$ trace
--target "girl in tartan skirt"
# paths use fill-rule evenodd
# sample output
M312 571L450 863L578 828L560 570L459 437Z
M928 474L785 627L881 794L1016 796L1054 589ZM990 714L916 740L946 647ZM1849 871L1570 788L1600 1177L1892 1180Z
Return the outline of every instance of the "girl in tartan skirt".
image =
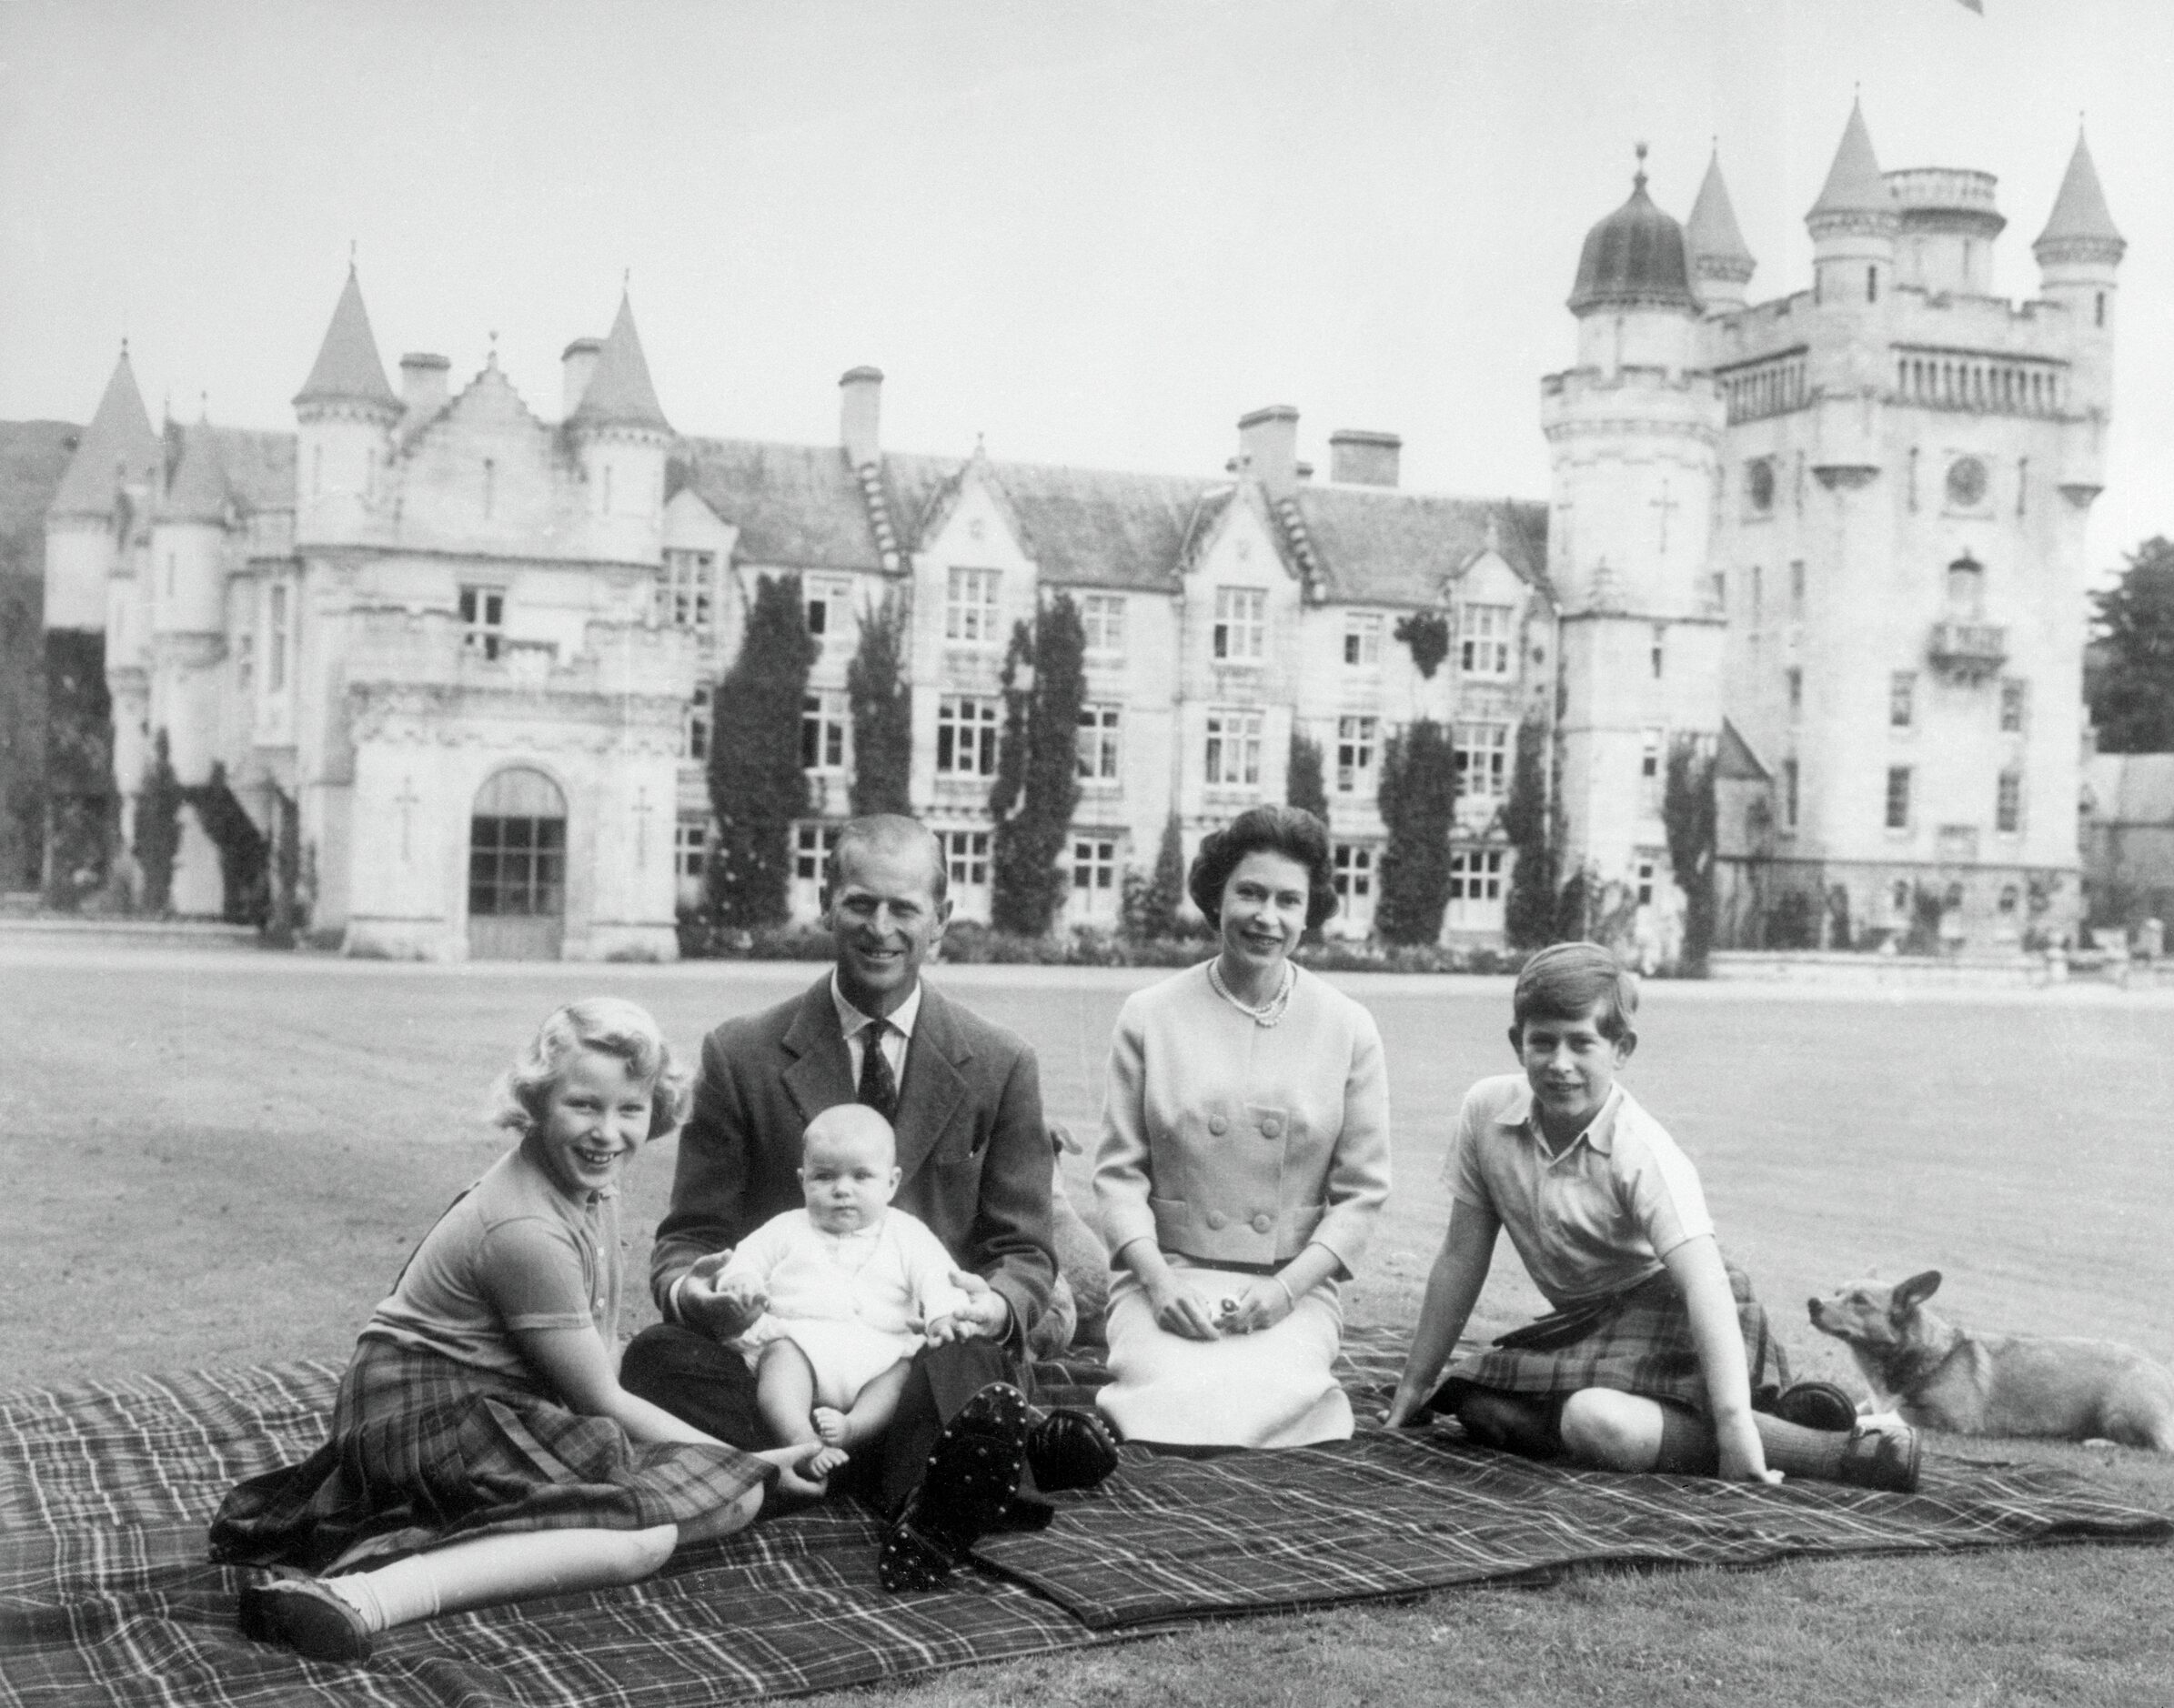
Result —
M1614 1079L1636 1048L1636 981L1605 948L1581 943L1553 946L1529 960L1515 985L1510 1040L1525 1072L1482 1080L1465 1097L1447 1170L1454 1204L1403 1376L1384 1422L1398 1427L1448 1411L1476 1442L1539 1458L1564 1457L1603 1468L1777 1482L1784 1472L1907 1493L1916 1486L1919 1449L1914 1431L1860 1431L1847 1394L1825 1382L1787 1386L1787 1370L1746 1276L1721 1257L1696 1170L1666 1132ZM1476 1301L1503 1230L1554 1311L1443 1371Z
M656 1571L681 1541L728 1534L751 1522L770 1480L787 1477L821 1444L750 1455L726 1445L619 1388L614 1353L622 1270L617 1194L623 1162L643 1141L677 1125L685 1087L651 1016L630 1001L599 998L557 1010L500 1086L500 1122L521 1139L452 1205L418 1247L364 1330L338 1392L328 1440L304 1462L247 1480L229 1492L210 1527L213 1559L282 1572L242 1591L241 1630L323 1661L364 1659L376 1632L416 1619L521 1597L632 1582Z

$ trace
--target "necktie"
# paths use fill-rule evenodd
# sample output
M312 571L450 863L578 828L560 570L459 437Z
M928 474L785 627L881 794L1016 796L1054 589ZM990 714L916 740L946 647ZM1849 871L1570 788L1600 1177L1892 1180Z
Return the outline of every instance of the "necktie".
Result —
M864 1030L864 1054L856 1100L873 1109L888 1121L895 1119L899 1098L899 1084L882 1048L884 1038L892 1028L887 1020L875 1020Z

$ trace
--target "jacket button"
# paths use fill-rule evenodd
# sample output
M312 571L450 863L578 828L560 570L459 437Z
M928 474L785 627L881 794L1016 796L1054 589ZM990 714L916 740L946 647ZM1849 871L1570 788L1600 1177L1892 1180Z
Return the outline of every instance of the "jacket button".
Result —
M1228 1124L1224 1117L1218 1115L1212 1116L1208 1123L1210 1133L1220 1136L1226 1132Z
M1223 1212L1219 1211L1211 1211L1206 1217L1207 1223L1212 1230L1220 1231L1227 1226L1230 1218Z
M1273 1220L1268 1213L1263 1212L1253 1216L1251 1222L1252 1229L1257 1233L1266 1234L1273 1225Z
M1264 1138L1273 1140L1280 1137L1283 1126L1277 1117L1270 1116L1263 1119L1260 1124L1260 1130Z

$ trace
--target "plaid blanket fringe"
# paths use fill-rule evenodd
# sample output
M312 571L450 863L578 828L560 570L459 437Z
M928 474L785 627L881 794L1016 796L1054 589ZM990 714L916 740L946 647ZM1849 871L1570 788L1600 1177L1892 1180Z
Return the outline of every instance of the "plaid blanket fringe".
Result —
M868 1684L926 1671L1179 1630L1200 1618L1401 1597L1476 1581L1534 1580L1590 1562L1752 1565L1791 1554L1924 1552L2060 1541L2165 1542L2174 1532L2167 1517L2100 1500L2078 1481L2054 1471L1931 1462L1923 1492L1909 1499L1794 1483L1772 1489L1565 1471L1463 1448L1447 1432L1392 1434L1366 1428L1349 1444L1200 1459L1156 1457L1128 1448L1121 1473L1094 1495L1069 1497L1051 1531L986 1538L974 1572L928 1595L886 1596L874 1582L875 1522L853 1505L835 1502L678 1553L660 1575L633 1589L566 1595L428 1622L387 1634L367 1667L322 1668L240 1639L233 1624L237 1571L206 1562L205 1522L237 1481L301 1458L321 1439L340 1371L311 1363L0 1396L0 1708L51 1708L89 1701L255 1708L297 1703L693 1704ZM1360 1331L1348 1340L1344 1374L1364 1417L1378 1407L1395 1377L1402 1340ZM1045 1401L1078 1403L1101 1372L1078 1365L1038 1371Z

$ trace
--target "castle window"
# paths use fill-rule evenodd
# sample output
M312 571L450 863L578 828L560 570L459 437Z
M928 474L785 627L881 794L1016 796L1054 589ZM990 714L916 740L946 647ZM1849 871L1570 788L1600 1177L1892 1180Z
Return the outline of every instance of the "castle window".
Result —
M1792 667L1786 673L1787 702L1789 720L1793 725L1800 719L1802 709L1803 674L1801 668Z
M1772 457L1758 457L1746 462L1745 469L1746 499L1754 511L1762 513L1771 510L1774 502L1776 483L1774 464Z
M1378 613L1349 613L1346 617L1344 638L1344 662L1348 667L1374 668L1379 663L1383 620Z
M1889 723L1892 728L1906 728L1913 725L1916 674L1908 670L1892 673L1890 680Z
M993 644L998 638L998 594L1000 572L995 569L952 568L948 572L945 610L945 633L947 639L981 645Z
M1204 770L1206 783L1213 787L1255 787L1259 786L1263 718L1256 710L1211 710L1206 717Z
M807 629L810 636L825 642L843 637L847 633L851 587L850 581L839 578L810 578L804 584L804 612Z
M1509 606L1466 602L1461 608L1459 623L1461 670L1468 676L1504 678L1511 674L1514 608Z
M1218 659L1257 661L1265 656L1265 589L1218 586L1215 591L1214 622L1213 631L1213 656Z
M712 552L667 548L654 585L654 611L659 623L692 632L706 644L714 639L716 629L716 558Z
M1877 266L1869 266L1867 270L1866 289L1866 298L1868 304L1877 302L1878 287L1878 270Z
M995 773L1000 716L999 702L991 697L949 696L940 698L937 728L936 770L940 775L988 777Z
M1332 886L1343 907L1341 910L1348 912L1353 902L1364 899L1371 895L1375 849L1368 845L1340 842L1334 845L1332 859Z
M1082 782L1114 783L1119 779L1121 707L1112 703L1087 703L1081 706L1077 720L1077 776Z
M286 685L288 643L288 588L284 583L276 582L267 587L265 658L265 686L267 693L282 692Z
M1652 677L1656 680L1664 676L1666 629L1665 625L1656 624L1652 627L1650 639L1650 666Z
M1750 621L1755 627L1762 621L1763 594L1763 570L1759 565L1751 567L1748 582L1749 608Z
M1888 767L1886 779L1885 825L1888 830L1907 830L1910 824L1911 789L1912 774L1909 767Z
M1950 466L1947 478L1947 494L1950 507L1960 509L1975 509L1985 498L1988 484L1988 469L1981 460L1973 457L1959 457Z
M675 828L675 870L678 878L699 879L704 876L707 863L709 825L706 820L679 821Z
M1460 799L1500 799L1506 794L1508 775L1509 724L1502 722L1459 722L1454 728L1453 760Z
M817 821L799 821L794 826L794 878L803 882L822 883L825 879L828 861L835 848L840 828L838 824Z
M254 634L243 632L237 636L235 651L237 686L243 691L248 690L252 685L254 671Z
M1081 615L1086 652L1112 658L1122 657L1124 651L1125 598L1122 594L1087 594L1081 600Z
M1072 888L1092 896L1100 893L1106 899L1116 888L1118 842L1113 837L1074 838L1072 844Z
M1783 760L1784 803L1783 823L1786 829L1794 831L1798 828L1800 803L1799 780L1799 761L1793 757Z
M1450 855L1448 899L1452 901L1496 901L1502 895L1504 850L1497 849L1454 849Z
M1967 553L1949 565L1947 578L1947 602L1951 617L1963 620L1976 620L1983 612L1983 567Z
M1807 569L1805 560L1791 560L1789 568L1789 612L1792 621L1801 621L1805 614L1807 589Z
M2028 483L2029 460L2028 457L2022 457L2018 459L2017 516L2027 514L2027 497Z
M964 888L981 888L988 884L991 852L991 832L984 829L951 829L937 831L940 848L945 861L948 883Z
M1345 716L1339 718L1336 760L1336 790L1340 794L1372 793L1379 719L1369 716Z
M801 766L804 771L836 772L844 769L848 710L846 695L834 691L820 691L804 694L801 730Z
M1664 730L1657 727L1647 727L1641 733L1640 773L1643 801L1646 810L1657 810L1661 803L1662 751Z
M482 465L482 513L486 519L493 517L495 507L495 460L485 458ZM370 458L370 471L374 485L375 452Z
M2010 678L2002 681L2000 688L1999 712L1999 729L2004 733L2019 733L2023 730L2027 700L2027 685L2023 680Z
M1659 857L1656 851L1640 850L1634 860L1635 891L1638 905L1650 905L1654 899Z
M1999 774L1997 786L1996 829L1999 834L2013 835L2019 832L2022 806L2022 780L2019 771L2008 769Z
M2102 328L2106 323L2107 296L2105 292L2101 291L2096 294L2095 306L2095 326Z
M2017 910L2020 899L2018 888L2012 883L2002 887L1998 899L1998 910L2003 915L2013 915Z
M690 760L705 760L708 756L712 723L711 689L707 686L699 686L694 690L683 714L681 757Z
M465 651L479 654L486 660L498 659L504 644L504 589L477 586L463 586L458 591L458 615L463 628L462 645Z

